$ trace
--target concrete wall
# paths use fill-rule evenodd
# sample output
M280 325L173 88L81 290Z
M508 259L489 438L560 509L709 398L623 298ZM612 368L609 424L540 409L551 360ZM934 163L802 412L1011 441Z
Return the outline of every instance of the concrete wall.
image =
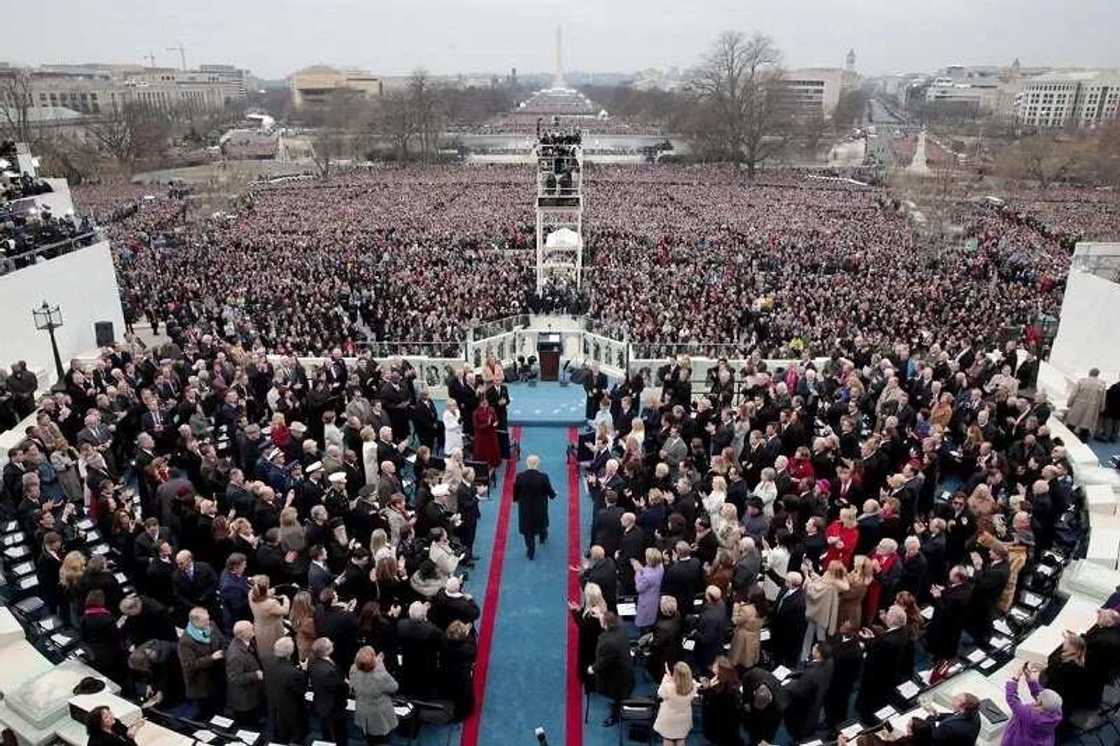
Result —
M124 333L123 315L118 293L118 286L107 240L91 246L17 271L0 277L0 365L8 365L14 360L25 359L30 368L48 371L53 381L54 365L48 334L35 329L31 310L44 302L60 307L65 325L55 332L64 367L70 358L95 348L94 321L112 321L116 338L121 339Z
M1091 367L1099 368L1105 381L1115 381L1120 375L1120 285L1079 270L1071 270L1068 276L1058 331L1050 357L1050 363L1075 380L1084 376Z

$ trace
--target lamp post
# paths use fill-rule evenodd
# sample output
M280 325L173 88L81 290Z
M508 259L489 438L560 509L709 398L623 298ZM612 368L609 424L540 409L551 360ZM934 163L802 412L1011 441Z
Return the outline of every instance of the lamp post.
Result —
M50 336L57 376L57 382L61 382L64 377L64 371L55 335L55 330L63 326L63 321L60 309L57 305L52 307L45 300L41 306L32 310L36 330L47 330Z

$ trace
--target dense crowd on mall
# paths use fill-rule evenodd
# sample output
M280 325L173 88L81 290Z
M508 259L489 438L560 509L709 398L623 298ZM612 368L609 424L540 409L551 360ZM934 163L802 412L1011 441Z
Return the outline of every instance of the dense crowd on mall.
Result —
M179 233L184 212L176 199L145 200L112 227L123 297L131 316L286 353L320 355L338 345L349 354L371 343L455 347L477 323L531 311L586 313L638 346L640 357L664 357L680 351L740 357L756 352L767 358L796 358L805 350L824 355L841 339L858 338L878 347L898 341L954 347L968 341L993 340L1004 326L1031 328L1058 311L1073 236L1096 235L1103 229L1095 200L1065 202L1069 215L1059 229L1014 209L974 206L965 217L966 238L938 247L919 239L879 188L775 170L748 184L734 170L717 167L597 167L590 177L595 198L585 201L584 285L542 299L536 295L532 179L524 169L496 166L467 169L387 168L320 181L258 186L237 215L205 220ZM108 202L77 192L79 204L104 214Z

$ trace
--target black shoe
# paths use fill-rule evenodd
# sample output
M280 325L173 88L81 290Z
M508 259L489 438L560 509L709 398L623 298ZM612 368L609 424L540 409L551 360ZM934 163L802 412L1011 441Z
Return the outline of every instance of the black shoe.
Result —
M612 715L604 720L602 723L602 727L611 727L619 723L619 717Z
M527 556L528 560L532 561L534 559L535 553L531 550L527 552Z

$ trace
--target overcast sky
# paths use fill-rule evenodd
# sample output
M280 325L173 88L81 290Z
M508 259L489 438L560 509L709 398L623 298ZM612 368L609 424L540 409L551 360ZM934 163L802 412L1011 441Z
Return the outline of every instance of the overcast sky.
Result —
M265 78L281 78L306 65L320 63L362 67L381 75L403 74L420 65L439 75L466 72L550 72L555 25L564 26L565 68L594 72L632 72L646 67L691 66L706 46L724 29L759 31L773 36L790 66L842 66L849 47L857 50L857 68L865 74L933 70L951 63L1008 64L1018 56L1024 66L1079 66L1120 67L1120 0L840 0L221 0L18 0L6 4L0 59L23 64L96 61L145 64L144 56L154 51L159 65L179 65L179 53L165 49L184 43L189 67L204 63L232 63Z

